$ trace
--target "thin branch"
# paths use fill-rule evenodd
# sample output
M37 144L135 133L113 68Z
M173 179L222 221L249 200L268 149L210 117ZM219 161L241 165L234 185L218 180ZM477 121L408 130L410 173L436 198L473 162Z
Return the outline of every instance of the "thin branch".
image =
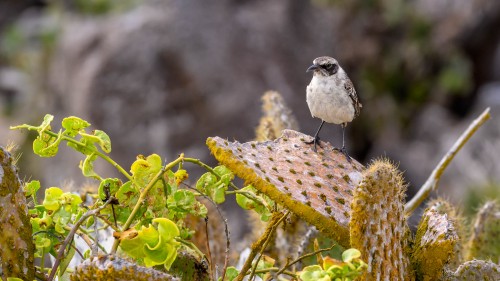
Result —
M181 238L175 239L175 240L180 243L186 246L195 252L201 257L204 258L205 256L205 254L199 250L197 246L193 243L182 239Z
M335 244L328 248L319 249L313 252L305 254L299 257L291 262L287 262L281 269L276 272L276 275L278 275L284 272L285 272L286 268L295 264L306 258L316 255L319 253L320 253L332 250L335 246Z
M464 145L472 136L491 116L489 112L491 108L488 108L483 111L483 113L470 124L466 131L464 131L460 137L442 159L435 169L433 171L427 180L417 193L405 206L405 211L407 215L411 215L416 208L429 196L431 192L437 189L440 178L444 171L455 156L458 152Z
M274 231L275 227L279 221L288 214L276 213L271 219L268 224L264 232L258 240L253 243L251 247L251 251L248 257L240 271L238 275L233 281L242 281L245 276L247 272L252 266L252 262L260 250L268 239Z
M268 268L260 269L255 271L256 274L272 272L277 272L281 270L277 267L270 267L272 268ZM297 274L291 271L288 271L286 270L280 273L281 274L285 274L292 277L297 278L298 276ZM278 275L277 273L276 275Z
M226 219L219 208L219 207L211 198L206 195L202 193L199 194L202 196L214 205L220 217L224 224L225 229L226 241L225 259L224 264L222 275L222 279L220 280L224 280L228 265L229 260L230 242L229 231L227 221ZM196 189L192 187L185 183L182 184L188 188L197 191Z
M101 206L95 209L88 211L84 214L82 216L75 224L70 231L58 251L54 264L52 268L49 276L47 280L51 281L53 280L56 273L59 265L62 260L65 250L68 245L73 239L74 236L81 224L83 224L89 217L93 216L98 213L108 205L111 201L111 200Z
M253 279L259 262L262 257L265 250L269 244L273 235L277 228L289 214L290 212L291 211L287 211L272 227L271 231L264 244L261 248L258 255L251 272L250 275L249 280Z
M93 243L92 241L95 241L94 237L89 236L87 233L86 234L81 226L78 231L75 233L78 235L83 239L88 246L90 248L91 248ZM105 248L104 247L104 246L99 243L97 243L99 248L100 248L103 253L107 253Z
M211 271L215 272L215 268L213 268L213 263L210 246L209 232L208 221L209 220L208 213L204 220L205 222L205 233L207 253L207 257ZM212 274L213 276L211 277L215 280L217 280L213 277L216 275Z

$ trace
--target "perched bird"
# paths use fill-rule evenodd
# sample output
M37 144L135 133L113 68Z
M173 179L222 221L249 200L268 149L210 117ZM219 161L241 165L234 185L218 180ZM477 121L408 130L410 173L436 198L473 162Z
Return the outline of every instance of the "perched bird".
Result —
M311 81L307 88L306 101L313 117L320 118L322 121L312 141L305 143L314 144L314 151L317 151L316 146L320 144L319 132L325 122L337 124L341 124L343 134L341 151L350 162L350 158L345 147L344 136L346 125L359 115L362 106L351 81L345 72L334 58L325 56L314 59L313 64L308 68L306 72L313 71L313 76Z

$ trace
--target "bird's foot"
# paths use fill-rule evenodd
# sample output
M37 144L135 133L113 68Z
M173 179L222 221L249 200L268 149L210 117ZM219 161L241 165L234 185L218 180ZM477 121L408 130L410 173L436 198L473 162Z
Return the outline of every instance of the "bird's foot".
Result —
M343 146L343 147L339 149L340 148L334 148L334 150L336 150L340 152L345 155L346 158L349 163L353 162L352 161L351 157L349 155L345 146Z
M319 136L315 136L311 141L306 141L303 143L310 144L314 144L314 149L313 147L314 152L317 152L317 146L321 147L322 148L321 144L320 143L320 138Z

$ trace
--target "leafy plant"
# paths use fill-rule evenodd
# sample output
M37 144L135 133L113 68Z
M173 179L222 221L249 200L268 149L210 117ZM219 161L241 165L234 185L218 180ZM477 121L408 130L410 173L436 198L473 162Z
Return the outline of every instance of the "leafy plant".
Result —
M186 250L196 253L199 259L206 259L205 255L189 240L194 231L186 226L185 219L189 215L205 219L208 210L198 199L205 196L218 205L224 201L230 187L238 189L232 182L234 175L230 170L223 166L212 168L198 160L181 155L166 165L158 154L154 154L147 156L139 155L130 168L130 173L109 157L112 147L110 138L104 131L98 130L87 131L91 124L83 119L73 116L64 118L58 131L52 129L53 116L47 113L39 127L25 124L10 128L37 131L38 135L33 142L33 152L41 157L52 157L58 154L60 143L64 143L86 157L78 164L83 175L99 181L99 187L96 194L90 197L96 199L91 206L85 206L80 196L55 187L46 188L43 203L38 205L37 190L41 188L39 181L32 181L25 184L25 193L34 203L34 207L29 210L36 246L36 256L43 260L48 253L57 259L50 273L49 280L53 279L56 273L60 276L64 274L66 267L76 252L72 237L67 238L75 234L86 237L85 241L96 240L90 236L94 231L96 224L114 228L116 239L110 253L114 253L119 249L135 260L139 264L149 267L161 264L168 270L176 258L179 251ZM123 182L120 178L105 178L94 169L94 163L99 157L117 169L127 179ZM190 176L182 166L186 162L195 164L207 170L198 180L194 189L184 183ZM240 196L248 196L246 205L251 205L251 201L261 199L248 190L233 190ZM270 214L270 209L264 210L270 203L263 204L255 203L260 213ZM42 273L47 269L41 269Z
M300 274L300 278L304 281L314 281L312 280L328 281L332 280L347 281L354 280L362 274L367 267L367 264L360 259L361 253L359 250L350 248L342 253L342 261L337 260L328 256L324 257L319 254L320 258L319 261L321 265L313 265L305 267Z

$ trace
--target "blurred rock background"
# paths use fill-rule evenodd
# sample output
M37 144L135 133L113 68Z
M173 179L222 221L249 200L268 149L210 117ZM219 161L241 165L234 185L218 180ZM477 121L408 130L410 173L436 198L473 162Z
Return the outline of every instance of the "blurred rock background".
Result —
M500 4L498 0L405 0L339 1L332 0L286 1L105 0L2 0L0 4L0 144L4 145L10 140L20 145L23 155L20 161L22 177L42 179L43 186L60 185L70 180L77 186L85 181L77 166L80 156L65 148L54 159L39 159L30 152L32 135L8 130L9 126L23 123L38 124L45 113L54 114L59 122L64 116L75 115L90 121L94 127L107 131L113 142L112 157L125 166L131 165L137 154L157 153L169 160L181 152L214 163L204 144L207 136L219 136L243 141L252 139L261 114L260 97L267 90L279 91L297 116L302 133L314 134L320 121L311 117L305 102L305 88L311 77L305 71L315 57L326 54L336 57L350 75L364 106L360 116L348 128L348 148L352 156L367 164L373 158L386 156L399 163L410 185L410 195L415 192L459 135L485 107L491 107L493 117L463 149L445 174L438 193L453 200L468 211L485 199L484 194L498 197L500 186ZM339 126L327 125L322 132L322 139L340 145L341 130Z

